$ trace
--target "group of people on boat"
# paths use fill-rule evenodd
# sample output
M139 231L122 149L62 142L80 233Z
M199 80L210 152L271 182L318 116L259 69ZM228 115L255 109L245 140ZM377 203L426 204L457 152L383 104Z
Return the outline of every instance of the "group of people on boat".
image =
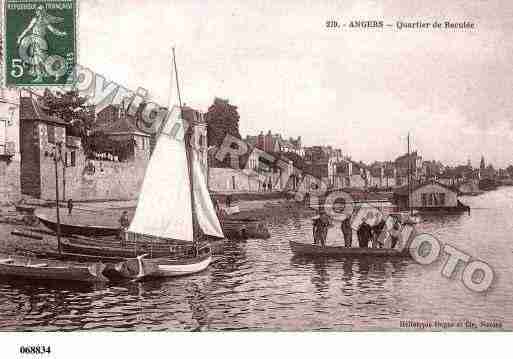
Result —
M366 218L363 218L356 231L358 243L358 247L363 248L368 248L370 243L371 248L385 248L385 240L388 236L390 240L390 248L394 249L399 241L401 230L401 226L399 221L396 217L391 217L393 222L389 229L387 228L385 219L381 219L374 225L369 224ZM320 210L318 216L313 219L313 232L314 244L318 245L325 246L328 229L331 225L330 217L325 211ZM340 227L344 238L344 245L349 248L352 247L353 237L353 215L348 215L343 219Z

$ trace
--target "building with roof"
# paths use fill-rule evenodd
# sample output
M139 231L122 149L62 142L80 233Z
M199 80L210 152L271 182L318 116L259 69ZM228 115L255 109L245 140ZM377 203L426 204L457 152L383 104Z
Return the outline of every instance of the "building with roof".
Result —
M237 160L232 158L221 162L216 157L217 149L213 148L209 153L208 178L209 189L214 192L219 193L252 192L271 192L291 190L296 189L299 183L299 178L294 171L293 165L293 161L279 153L269 153L258 148L248 145L248 150L244 155L237 157Z
M407 178L409 171L412 179L420 179L423 174L422 172L423 166L422 158L417 151L414 151L409 154L405 154L396 158L394 162L396 169L398 177L403 178Z
M49 116L36 97L20 97L20 128L21 168L20 172L21 194L48 200L55 199L56 193L55 167L54 156L60 146L61 160L58 165L59 196L61 200L72 199L76 201L90 200L133 199L137 197L144 175L150 152L148 135L140 132L122 117L114 118L102 128L102 137L92 134L87 148L80 137L71 136L73 132L69 123L55 116ZM122 143L126 156L120 156L119 148ZM134 140L134 146L124 146Z
M54 116L49 116L41 107L37 99L30 97L20 97L20 129L21 167L20 171L21 193L32 197L48 199L55 198L55 177L53 156L57 146L61 145L65 167L75 167L84 160L83 152L80 151L81 147L80 139L67 136L68 124L64 121ZM65 195L65 186L62 182L63 195Z
M395 189L393 195L393 201L400 209L411 208L421 211L468 211L469 207L461 203L458 199L459 192L456 188L447 186L437 181L432 180L409 187L407 186L403 186Z
M294 153L302 157L306 154L302 145L302 140L300 135L295 139L291 137L288 139L283 138L281 134L272 134L270 130L264 135L262 130L259 135L254 136L248 135L246 137L246 142L252 146L264 151L271 153L271 152L276 153Z
M102 117L102 121L97 121L94 133L100 133L113 142L126 143L131 143L134 145L129 147L129 152L126 157L127 160L148 162L151 152L151 135L139 128L136 124L135 118L126 114L122 111L119 111L119 105L116 109L116 111L110 111L106 112L112 117L106 121L105 112L103 112L110 109L106 108L101 111ZM112 105L107 107L113 107Z
M17 90L0 87L0 204L10 204L20 199L20 158L19 135L19 91Z

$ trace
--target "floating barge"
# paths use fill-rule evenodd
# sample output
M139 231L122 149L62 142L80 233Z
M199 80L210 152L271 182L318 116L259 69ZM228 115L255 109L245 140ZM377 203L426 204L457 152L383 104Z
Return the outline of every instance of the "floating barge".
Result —
M464 204L457 198L460 193L457 189L450 187L435 181L430 181L413 186L410 193L406 185L394 190L393 201L395 205L402 209L413 209L422 213L459 213L470 212L470 207Z

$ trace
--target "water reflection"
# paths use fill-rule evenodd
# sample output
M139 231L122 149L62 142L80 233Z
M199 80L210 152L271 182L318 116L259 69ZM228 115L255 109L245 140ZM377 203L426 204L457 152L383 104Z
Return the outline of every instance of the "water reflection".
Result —
M437 266L425 267L403 258L336 258L316 259L292 256L288 243L289 239L311 242L311 219L297 216L276 217L270 224L271 239L226 243L222 256L217 256L207 271L189 277L140 282L118 282L97 286L66 283L41 283L0 278L0 330L187 330L266 329L270 330L349 329L398 329L399 320L429 318L453 320L479 318L496 318L504 320L504 328L512 328L513 306L509 299L513 286L509 279L513 276L513 246L511 240L513 209L513 188L501 190L511 197L504 201L499 193L489 193L471 199L472 215L424 216L425 221L419 225L419 232L432 233L442 242L451 244L490 263L498 275L494 290L483 296L476 296L457 281L442 277ZM330 234L329 243L342 244L338 226Z
M322 293L327 291L329 287L328 280L329 282L329 277L327 269L327 260L318 260L314 262L313 266L315 274L311 280L315 286L318 293Z
M190 283L187 287L188 294L187 296L190 307L192 314L192 318L196 321L197 325L192 331L200 331L204 328L208 329L209 323L208 317L207 300L207 295L203 291L198 284L194 283Z

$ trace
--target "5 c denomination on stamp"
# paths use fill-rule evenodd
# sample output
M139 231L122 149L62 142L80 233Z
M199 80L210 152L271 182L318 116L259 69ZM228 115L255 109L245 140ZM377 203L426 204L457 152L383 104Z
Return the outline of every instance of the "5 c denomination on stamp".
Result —
M65 85L76 61L76 0L5 0L4 57L4 77L6 86L36 86Z

